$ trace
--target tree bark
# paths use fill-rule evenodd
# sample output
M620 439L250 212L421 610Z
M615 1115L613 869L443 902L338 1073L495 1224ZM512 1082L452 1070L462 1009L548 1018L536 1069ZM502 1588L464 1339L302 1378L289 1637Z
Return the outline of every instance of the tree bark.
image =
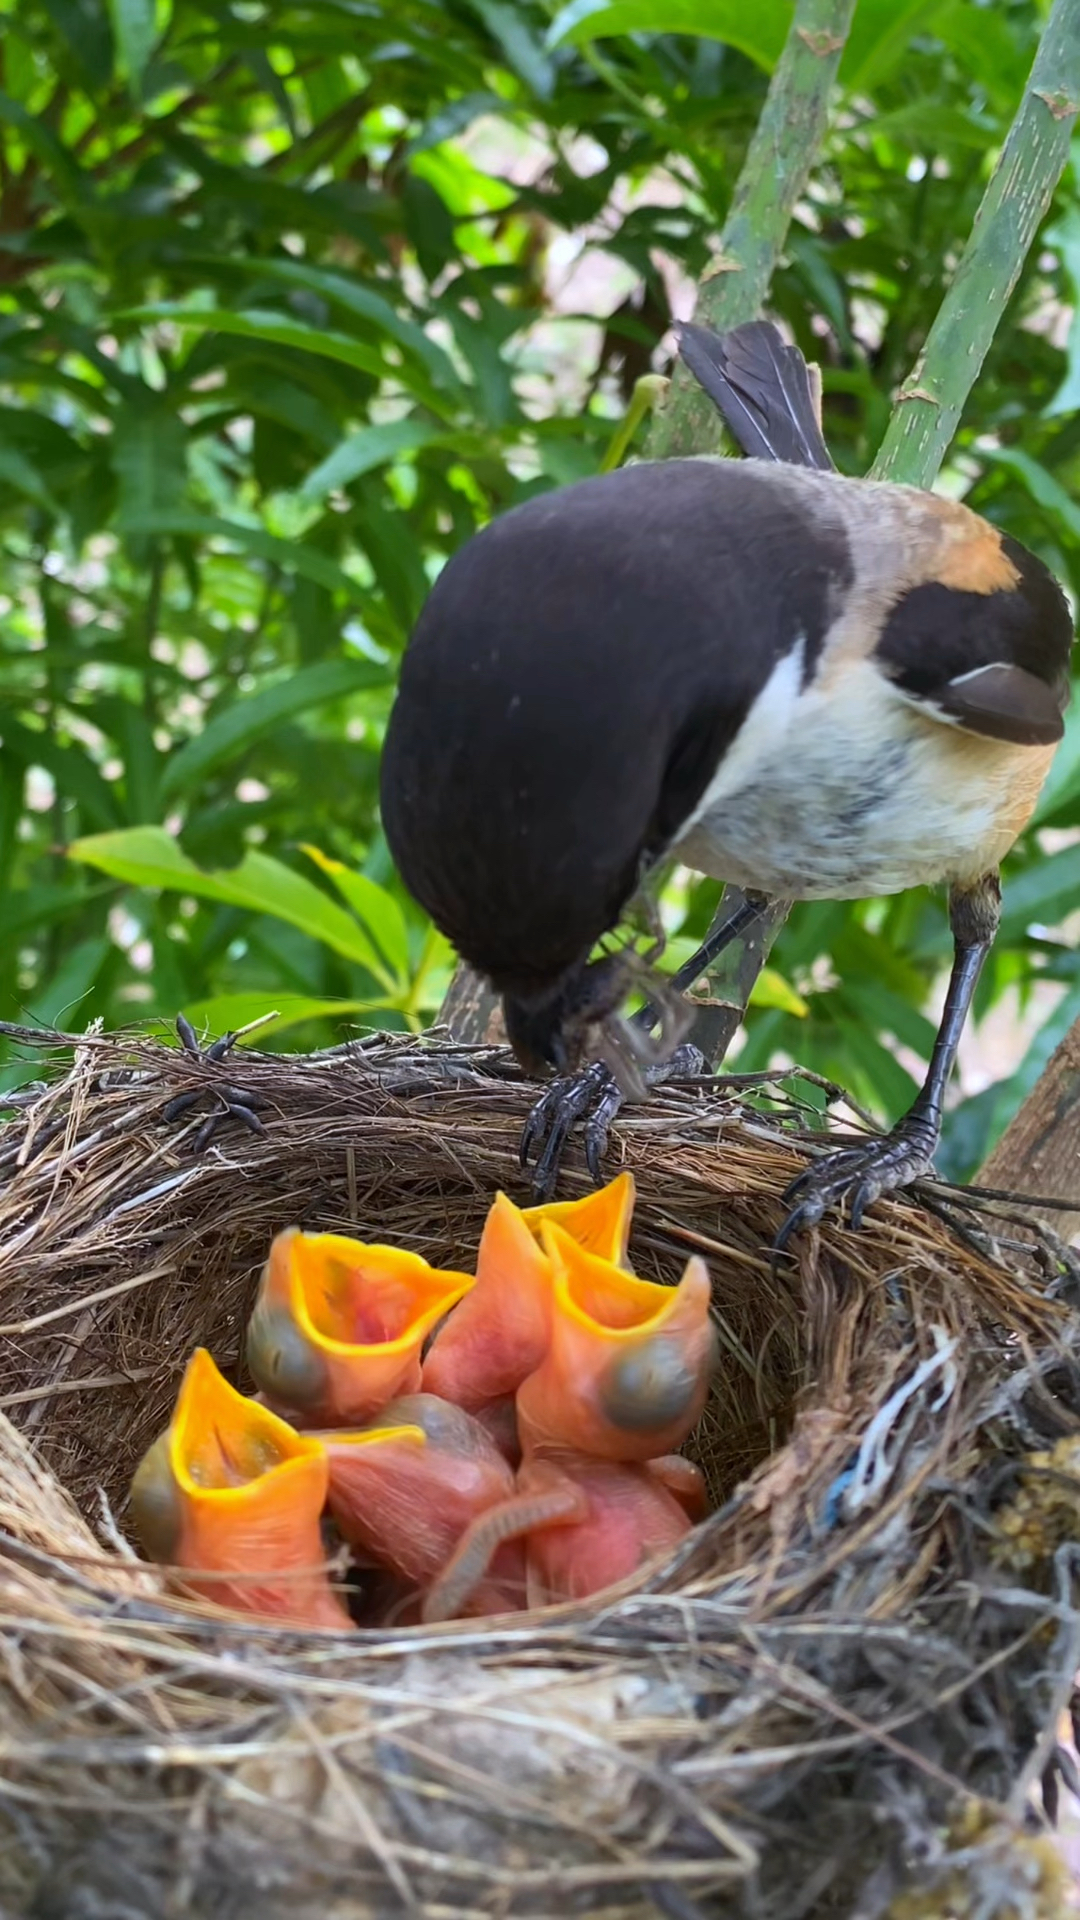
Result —
M976 1183L1020 1194L1076 1203L1073 1211L1031 1205L1031 1211L1065 1241L1080 1233L1080 1021L1076 1022L1057 1048L1040 1078L982 1167Z

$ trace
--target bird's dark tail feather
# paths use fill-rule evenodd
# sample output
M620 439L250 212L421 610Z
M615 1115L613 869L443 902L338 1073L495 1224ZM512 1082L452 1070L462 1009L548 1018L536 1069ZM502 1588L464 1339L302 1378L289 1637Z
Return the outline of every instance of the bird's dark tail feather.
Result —
M830 471L835 469L821 430L817 391L808 366L798 348L787 345L772 322L752 321L721 335L689 322L675 327L680 356L716 406L745 455Z

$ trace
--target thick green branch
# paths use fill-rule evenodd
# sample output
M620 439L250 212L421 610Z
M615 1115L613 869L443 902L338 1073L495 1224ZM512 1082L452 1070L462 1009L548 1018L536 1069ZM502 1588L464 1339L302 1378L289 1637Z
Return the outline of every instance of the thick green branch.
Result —
M795 204L805 189L826 129L829 95L854 10L855 0L798 0L787 40L769 86L766 100L736 185L714 270L699 288L694 318L721 331L755 317L764 301L785 241ZM720 423L714 408L681 363L675 370L667 403L657 417L646 446L647 457L656 458L713 452L720 442Z
M738 182L722 236L718 269L699 289L694 318L721 331L755 317L765 301L797 200L804 191L826 130L829 95L854 10L854 0L800 0ZM789 902L772 902L748 934L731 942L704 976L691 1038L713 1065L724 1057L743 1019L749 995L789 910ZM674 375L668 401L655 424L645 451L653 458L711 452L718 447L722 429L715 408L680 362ZM728 887L720 910L724 920L739 905L741 894Z
M954 435L964 407L1064 167L1080 106L1080 0L1055 0L1019 108L982 201L958 268L910 377L902 387L881 448L872 469L873 476L921 486L931 486Z
M1080 103L1080 0L1055 0L1020 105L982 201L960 263L913 372L901 388L872 476L927 487L933 483L1065 164ZM755 980L789 908L776 902L754 933L752 951L744 941L733 942L707 976L707 1002L695 1025L694 1039L713 1064L722 1058L735 1035ZM725 918L740 897L729 888L722 909Z
M793 21L741 171L721 239L718 269L700 288L694 316L722 330L754 316L762 304L787 234L793 207L806 185L826 127L829 94L856 0L797 0ZM645 449L648 458L710 452L719 444L720 424L715 410L681 366L676 368L667 402L656 418ZM497 1036L499 1000L459 965L439 1018L465 1044ZM720 1057L738 1025L744 1003L737 988L725 993L713 980L709 987L726 1005L699 1016L711 1022L708 1040L698 1039L714 1059ZM751 959L739 962L752 981L769 948L767 938L754 944ZM735 1006L734 1024L714 1041L715 1016L726 1019L728 1002Z

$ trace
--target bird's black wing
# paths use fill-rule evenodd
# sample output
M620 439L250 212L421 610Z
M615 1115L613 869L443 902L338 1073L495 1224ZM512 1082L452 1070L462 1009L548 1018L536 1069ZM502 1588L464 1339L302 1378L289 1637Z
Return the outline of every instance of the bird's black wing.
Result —
M768 321L751 321L722 335L690 322L675 327L680 356L716 406L745 455L827 471L835 470L821 430L816 392L808 366L798 348L787 345L776 327Z

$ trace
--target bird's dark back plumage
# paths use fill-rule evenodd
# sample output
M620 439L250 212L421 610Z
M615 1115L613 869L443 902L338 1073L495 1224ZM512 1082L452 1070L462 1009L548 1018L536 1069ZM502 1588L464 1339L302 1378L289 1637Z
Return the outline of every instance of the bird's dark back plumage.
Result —
M728 461L677 460L631 467L536 499L498 519L455 555L438 579L407 650L382 762L382 806L387 839L406 884L463 955L505 992L537 991L569 968L618 917L641 872L672 842L779 659L801 639L809 673L852 574L847 536L824 487L811 503L770 484L764 471Z

